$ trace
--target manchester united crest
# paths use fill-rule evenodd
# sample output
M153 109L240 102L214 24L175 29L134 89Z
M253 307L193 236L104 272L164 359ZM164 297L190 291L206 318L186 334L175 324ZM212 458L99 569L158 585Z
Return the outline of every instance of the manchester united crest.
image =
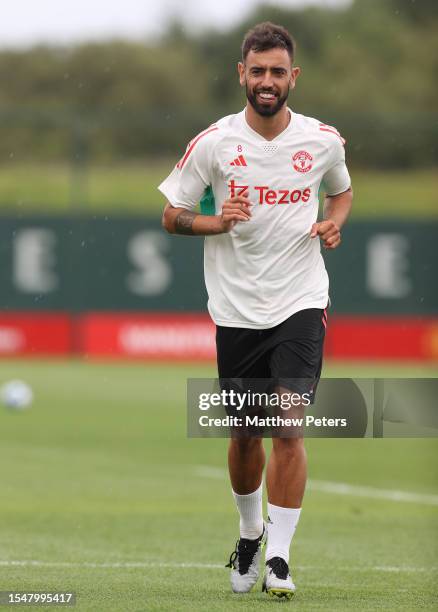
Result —
M303 150L300 150L293 155L292 160L293 166L296 171L301 173L305 173L311 170L313 163L313 157L307 152Z

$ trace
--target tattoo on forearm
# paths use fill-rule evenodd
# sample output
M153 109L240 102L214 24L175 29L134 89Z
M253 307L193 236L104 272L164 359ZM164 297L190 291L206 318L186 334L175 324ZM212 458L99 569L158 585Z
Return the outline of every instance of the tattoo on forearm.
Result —
M175 231L177 234L190 235L195 235L192 228L193 222L197 214L187 210L183 210L175 219Z

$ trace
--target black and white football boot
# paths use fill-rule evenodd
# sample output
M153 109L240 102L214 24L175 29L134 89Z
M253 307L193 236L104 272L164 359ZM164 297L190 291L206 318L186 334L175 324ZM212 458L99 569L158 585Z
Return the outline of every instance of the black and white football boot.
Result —
M231 586L234 593L246 593L250 591L257 581L259 576L259 570L262 548L266 538L266 529L264 525L263 532L259 538L252 540L241 538L237 541L235 549L231 555L228 563L225 567L231 568Z
M289 572L289 568L287 563L282 557L274 557L266 562L266 567L262 590L268 593L268 596L289 599L291 599L294 594L296 589Z

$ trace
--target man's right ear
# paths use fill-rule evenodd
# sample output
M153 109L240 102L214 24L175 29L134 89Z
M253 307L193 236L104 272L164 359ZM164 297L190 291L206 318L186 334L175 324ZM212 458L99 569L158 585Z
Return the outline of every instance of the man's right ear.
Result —
M245 67L243 63L244 62L238 62L238 66L239 80L241 86L243 86L246 84L245 71Z

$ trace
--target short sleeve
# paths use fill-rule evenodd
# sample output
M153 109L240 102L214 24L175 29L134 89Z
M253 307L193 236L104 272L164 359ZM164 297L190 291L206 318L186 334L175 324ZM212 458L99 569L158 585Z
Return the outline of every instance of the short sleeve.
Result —
M336 137L337 138L330 138L331 144L329 159L329 166L323 177L323 185L327 195L332 196L342 193L348 190L351 185L351 180L345 161L345 151L341 139Z
M190 142L185 153L169 176L159 185L158 189L167 199L172 206L191 210L196 207L204 194L205 190L211 183L212 138L208 135L218 129L213 127L201 133Z

